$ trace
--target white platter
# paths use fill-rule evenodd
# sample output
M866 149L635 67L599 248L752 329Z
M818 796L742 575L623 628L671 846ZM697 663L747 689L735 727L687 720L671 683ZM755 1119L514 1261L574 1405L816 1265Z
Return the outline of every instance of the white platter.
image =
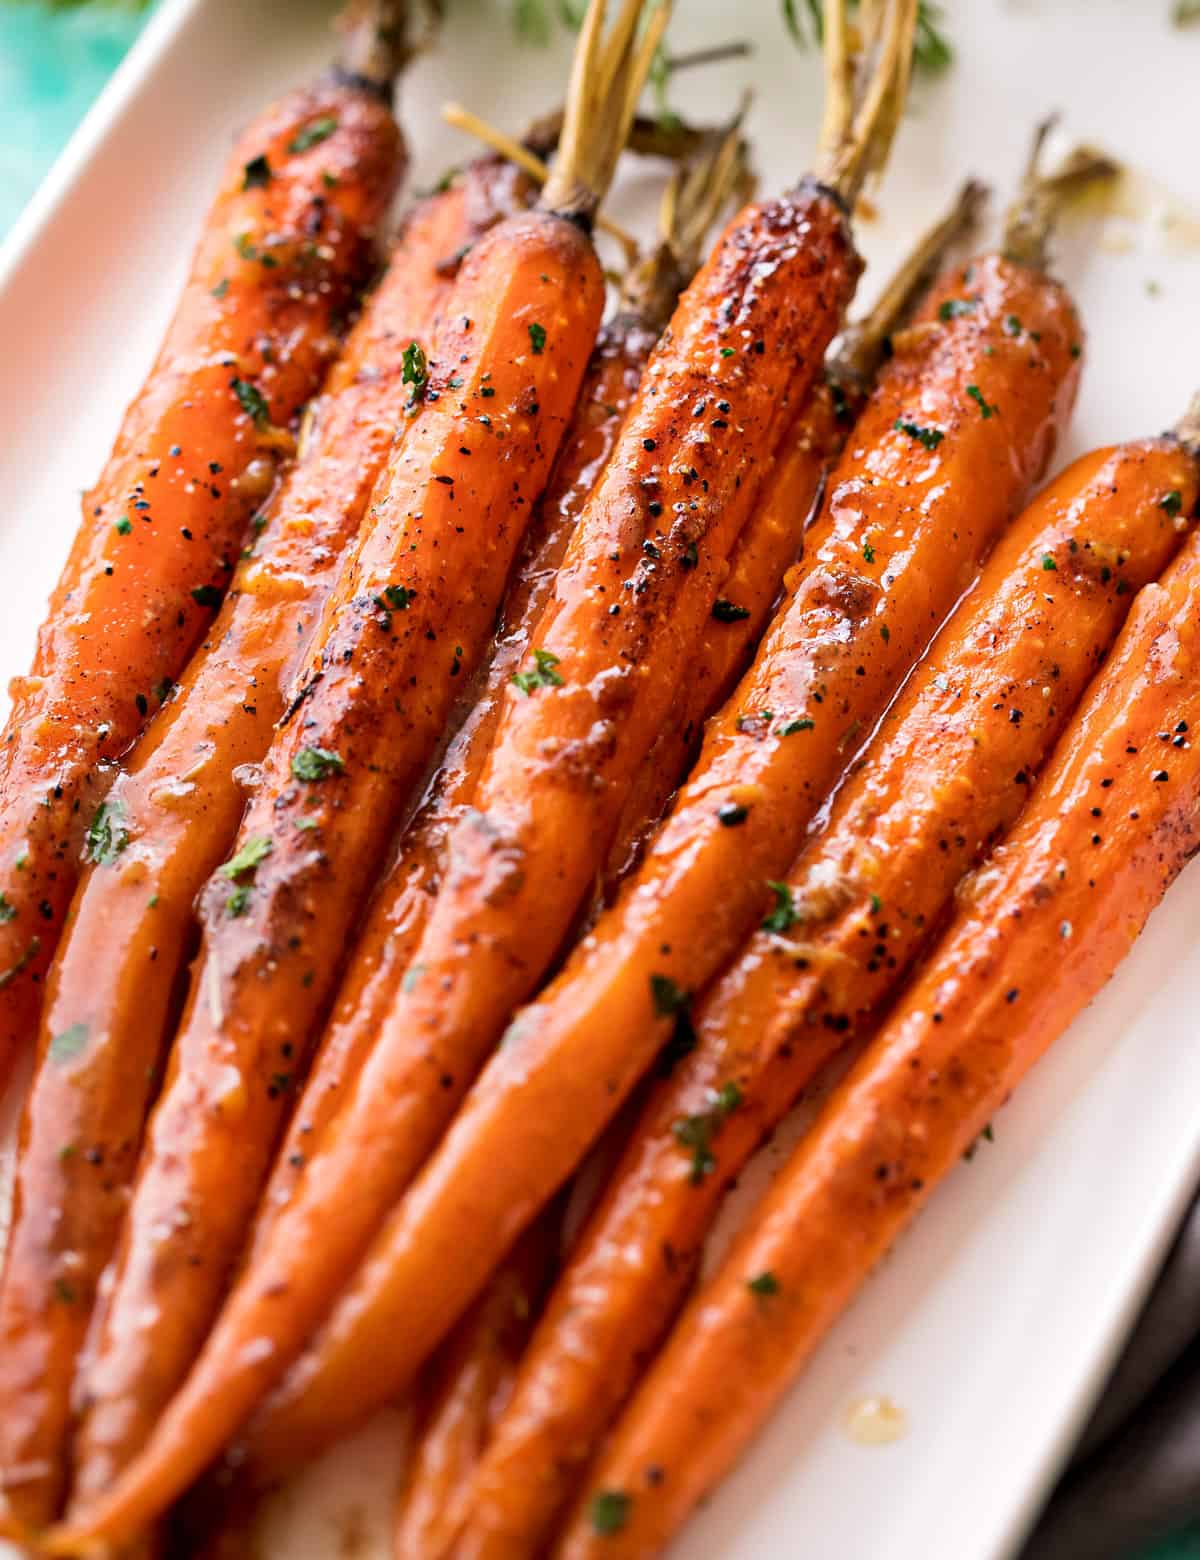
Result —
M1200 945L1200 867L1186 872L1117 978L997 1121L996 1142L956 1173L831 1338L758 1445L675 1548L682 1560L995 1560L1014 1552L1098 1387L1200 1167ZM166 0L0 255L0 399L7 433L0 451L0 671L24 670L44 603L78 516L77 492L92 479L159 340L232 129L276 90L308 76L326 56L329 6L316 0ZM863 246L872 264L864 294L969 170L1010 191L1036 117L1061 107L1068 134L1099 142L1200 208L1200 29L1172 31L1166 0L961 0L946 7L959 62L941 82L919 88ZM1059 256L1091 331L1090 361L1066 456L1091 445L1155 430L1173 420L1200 379L1200 251L1176 243L1151 219L1066 234ZM811 156L819 107L819 70L788 43L772 1L679 0L671 41L677 50L747 36L755 57L679 81L677 106L697 117L725 115L747 81L757 92L750 122L766 189L780 188ZM420 63L403 90L418 187L471 150L438 122L438 104L452 95L513 129L554 102L566 72L567 41L541 52L513 44L500 0L448 0L451 19L437 52ZM267 1560L387 1555L385 1520L399 1431L395 1415L280 1501L266 1531ZM858 1446L842 1429L847 1404L880 1392L903 1407L908 1433L888 1447ZM614 206L633 221L651 210L652 176L628 170Z

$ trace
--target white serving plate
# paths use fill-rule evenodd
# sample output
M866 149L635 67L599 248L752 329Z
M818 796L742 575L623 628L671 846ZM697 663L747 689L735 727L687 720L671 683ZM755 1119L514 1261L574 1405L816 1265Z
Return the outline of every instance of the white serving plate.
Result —
M675 1547L681 1560L987 1560L1013 1554L1109 1366L1200 1168L1200 946L1200 868L1186 872L1117 978L998 1119L995 1141L955 1174L836 1331L752 1452ZM7 434L0 452L1 669L24 670L43 605L77 520L79 503L156 348L232 130L277 90L307 77L327 55L329 5L316 0L166 0L0 254L0 398ZM1167 0L961 0L947 7L959 63L940 83L919 87L863 245L871 264L865 295L968 170L1010 192L1035 118L1061 107L1069 134L1099 142L1198 207L1200 29L1172 31ZM1097 443L1157 430L1175 418L1200 380L1200 251L1170 239L1148 204L1147 220L1068 232L1059 253L1092 334L1088 372L1065 457ZM679 0L671 41L677 50L747 36L755 57L680 80L674 101L694 117L724 116L747 81L756 92L750 123L766 189L778 189L810 160L819 110L819 67L786 40L773 0L730 8L719 0ZM438 122L438 104L456 96L509 128L554 104L566 75L568 40L542 52L513 44L500 0L453 0L439 50L415 67L402 92L419 187L472 149ZM395 1414L308 1474L269 1514L263 1551L269 1560L388 1555L386 1520L403 1418ZM887 1394L905 1411L907 1434L889 1446L857 1445L843 1430L846 1407L865 1394ZM647 168L627 170L613 207L645 228L654 181Z

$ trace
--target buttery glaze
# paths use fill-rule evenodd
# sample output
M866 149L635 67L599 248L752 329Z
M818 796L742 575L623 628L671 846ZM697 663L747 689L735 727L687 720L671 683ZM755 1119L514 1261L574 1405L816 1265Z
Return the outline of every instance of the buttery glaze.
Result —
M1200 534L1195 534L1159 583L1144 587L1106 665L1097 675L1014 829L990 857L918 977L821 1114L738 1238L716 1276L696 1296L635 1395L589 1479L588 1494L554 1552L556 1560L657 1555L699 1500L735 1460L865 1278L1033 1065L1115 971L1168 886L1200 844L1200 731ZM590 1518L597 1493L623 1496L621 1531L601 1537Z
M127 412L104 473L83 502L83 519L42 627L30 676L12 682L13 705L0 750L0 884L5 909L0 924L0 1068L34 1035L44 978L79 871L80 847L122 755L163 700L204 633L230 579L248 519L272 480L276 457L295 448L289 428L337 347L336 330L371 266L373 228L386 212L405 160L398 130L378 93L333 77L279 101L239 138L206 226L179 308L148 380Z
M499 721L505 689L529 649L529 632L541 615L572 532L588 496L608 459L660 328L626 312L602 327L580 397L578 409L525 545L524 555L507 597L494 653L483 674L465 694L458 726L417 814L401 835L358 937L314 1065L275 1163L256 1221L251 1251L257 1254L276 1211L288 1202L339 1103L344 1080L359 1071L410 964L438 886L448 832L470 802Z
M301 452L264 511L208 638L111 790L106 806L127 842L109 863L85 867L64 939L49 975L37 1069L22 1120L15 1217L0 1288L0 1465L11 1468L62 1447L70 1379L101 1271L112 1254L192 935L195 895L227 853L260 765L345 548L356 533L409 393L402 379L404 350L414 338L425 338L453 283L441 264L498 219L512 202L490 158L468 170L463 182L417 206L404 228L386 275L367 305L320 397L309 405ZM66 1057L54 1037L83 1032L83 1042ZM47 1330L56 1340L49 1357L39 1351Z
M495 1261L580 1158L665 1040L687 999L762 912L769 879L788 869L808 818L837 772L846 731L855 719L872 718L970 580L983 553L1045 465L1078 380L1079 321L1060 286L992 257L933 293L926 313L885 371L835 477L829 515L817 525L796 593L770 630L737 695L710 726L698 766L638 874L540 998L517 1015L470 1096L311 1348L248 1433L249 1455L271 1468L329 1440L398 1387L483 1282ZM513 966L537 934L532 908L512 926L506 903L488 926L486 893L479 913L455 927L471 931L470 972L488 983L474 999L463 983L421 978L394 1014L398 1035L447 1033L451 1022L478 1040L496 1033L483 1017L496 986L513 1003ZM359 1124L341 1184L356 1184L381 1098L392 1098L388 1049L380 1047L357 1082ZM580 850L580 809L591 783L539 821L533 843L555 863ZM521 877L505 876L506 857L487 852L491 812L463 845L463 874L473 866L491 890L523 889L530 880L530 854L520 855ZM302 1272L329 1252L328 1216L287 1242L289 1260ZM507 750L524 765L508 786L530 825L531 778L546 758L514 741ZM963 331L939 326L937 308L968 284L979 300ZM717 809L751 783L764 793L737 830L720 824ZM388 1114L389 1140L407 1142L414 1109L429 1111L415 1080L407 1110ZM943 431L931 450L894 425L915 416ZM555 639L553 623L544 642L561 644L564 673L589 647ZM967 386L1004 406L1004 416L984 416ZM1019 341L1003 325L1015 312L1030 333ZM587 777L596 772L595 744L579 757ZM643 431L636 406L626 434L639 442ZM517 1122L523 1154L505 1151ZM623 478L618 458L599 490ZM436 911L417 961L435 942ZM797 732L811 702L821 719ZM575 585L568 553L561 592ZM861 554L868 541L877 548L874 567ZM387 1354L388 1371L363 1367Z
M590 241L580 227L552 212L511 215L482 236L462 263L425 367L410 358L422 394L376 485L362 528L344 560L247 811L230 861L211 878L200 899L202 942L164 1093L155 1108L85 1386L86 1406L76 1443L76 1498L82 1505L108 1489L114 1474L146 1438L202 1341L250 1221L312 1027L332 994L345 941L405 798L431 756L462 678L469 678L489 638L506 576L573 410L603 304L603 279ZM241 1086L218 1097L215 1083L231 1067Z
M1196 499L1196 462L1175 439L1165 438L1084 456L1040 495L1002 540L977 582L940 634L837 795L828 820L783 882L770 929L759 930L694 1010L695 1047L650 1094L621 1161L541 1319L510 1406L494 1432L469 1502L460 1560L494 1553L488 1542L534 1545L547 1531L690 1286L726 1189L820 1068L897 988L931 930L938 926L962 875L1016 816L1043 761L1117 633L1136 591L1161 573L1183 538L1171 493L1190 509Z

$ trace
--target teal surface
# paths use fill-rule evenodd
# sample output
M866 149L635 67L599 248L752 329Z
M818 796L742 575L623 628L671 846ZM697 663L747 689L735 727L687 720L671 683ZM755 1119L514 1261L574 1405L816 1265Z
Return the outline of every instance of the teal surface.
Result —
M96 4L54 11L31 0L0 0L0 237L5 234L142 26L145 12L122 4Z
M145 13L120 4L98 4L56 11L28 0L0 0L0 233L3 237L142 26ZM1135 1560L1200 1560L1200 1526L1146 1553Z

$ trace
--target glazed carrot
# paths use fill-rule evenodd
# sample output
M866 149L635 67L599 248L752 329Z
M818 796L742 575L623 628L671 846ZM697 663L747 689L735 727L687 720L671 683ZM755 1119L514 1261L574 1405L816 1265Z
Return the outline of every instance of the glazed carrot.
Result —
M374 228L385 214L405 161L401 138L386 104L386 82L399 60L373 61L356 30L340 70L274 104L239 139L206 222L180 304L150 376L126 413L107 467L83 502L83 519L42 627L30 675L12 683L13 705L0 745L0 1070L35 1033L43 981L77 877L81 846L93 860L109 850L114 828L101 806L119 759L163 700L209 623L229 580L250 515L271 489L279 459L295 446L291 426L336 348L336 329L371 267ZM396 22L397 5L381 0L367 20ZM355 67L386 72L370 80Z
M1166 888L1199 844L1200 750L1190 738L1200 722L1200 538L1194 536L1160 582L1141 590L1109 660L1091 685L1012 832L961 890L954 918L911 986L755 1211L713 1280L692 1301L619 1424L555 1553L562 1560L655 1554L738 1455L873 1267L1036 1061L1110 977ZM1195 505L1200 468L1194 456L1175 460L1181 514ZM1152 463L1164 463L1167 451L1150 445Z
M444 263L511 207L510 173L491 159L482 159L451 188L420 203L405 224L387 271L309 415L300 456L261 513L261 533L242 561L209 637L114 785L104 806L111 833L102 860L84 869L71 921L50 973L37 1070L24 1112L14 1216L0 1289L0 1468L61 1462L71 1379L100 1273L112 1254L158 1069L174 993L188 955L195 895L229 850L245 801L241 767L261 761L346 544L355 534L410 390L403 382L405 354L414 338L425 336L453 284ZM36 1498L28 1486L18 1504L29 1512Z
M280 1150L256 1218L248 1260L259 1251L276 1212L289 1201L345 1090L346 1082L358 1072L396 995L428 916L441 870L446 836L473 795L499 721L505 690L529 649L529 637L546 604L565 549L588 496L606 464L653 347L669 319L682 286L699 265L699 244L728 196L746 174L737 124L723 136L710 136L687 174L674 175L664 198L662 241L624 281L618 314L602 327L575 413L508 594L494 652L480 684L464 694L464 715L414 820L401 834L391 866L380 884L340 988L333 1015Z
M974 265L968 286L978 301L965 329L938 318L943 304L964 295L961 271L938 289L886 368L831 484L830 510L815 531L799 585L734 698L710 724L700 762L638 873L538 1000L519 1013L439 1146L390 1220L319 1335L247 1431L247 1457L253 1467L277 1467L345 1421L372 1391L399 1384L485 1279L492 1264L573 1168L672 1032L687 1038L687 994L705 982L763 914L771 898L770 882L790 867L806 825L839 771L852 724L871 720L973 576L980 560L1047 461L1058 423L1073 402L1080 346L1078 319L1063 289L1029 267L992 255ZM863 548L885 554L887 571L870 573ZM747 811L736 829L719 816L730 805ZM1005 327L1011 314L1026 322L1023 339Z
M555 1231L541 1220L526 1233L478 1303L463 1320L435 1360L418 1423L416 1452L398 1501L395 1540L395 1560L432 1560L441 1553L463 1519L461 1503L495 1420L503 1410L546 1283Z
M986 193L982 186L968 181L948 215L925 235L895 273L868 317L847 330L829 372L831 384L820 387L798 414L757 509L733 549L730 566L678 704L630 786L607 863L600 899L611 902L622 878L636 865L641 849L699 747L704 720L729 696L781 590L789 591L788 569L801 558L804 528L813 514L824 478L842 446L883 359L890 339L918 302L951 245L974 225Z
M689 1287L724 1191L823 1064L899 985L930 929L938 926L960 876L1015 817L1038 769L1117 632L1134 593L1159 574L1183 539L1168 494L1194 491L1196 461L1175 439L1165 438L1097 452L1075 463L1035 501L998 546L979 580L939 636L835 799L829 820L779 888L778 908L695 1009L696 1048L653 1090L607 1193L552 1297L464 1509L469 1514L457 1556L531 1553L544 1540L606 1427Z
M837 197L807 180L790 196L737 218L676 311L669 334L649 365L620 441L574 535L529 659L510 690L476 805L452 840L450 872L388 1025L328 1131L328 1147L274 1225L269 1244L239 1283L183 1392L168 1409L148 1447L84 1531L129 1532L214 1455L320 1319L334 1289L437 1134L517 991L536 978L587 884L570 882L582 864L590 874L600 856L582 808L615 814L611 784L645 749L690 637L706 618L728 550L788 419L788 390L811 386L858 269ZM845 128L870 150L849 158L840 139L833 154L851 191L881 151L878 122L896 108L892 92L872 90ZM888 8L883 81L895 88L903 80L914 7L906 0ZM664 656L662 689L647 674L646 650ZM427 944L447 963L447 978L425 969ZM606 787L587 780L590 764L604 764ZM241 1344L265 1336L272 1338L271 1354ZM350 1397L342 1415L356 1417L362 1405ZM522 927L533 942L528 958L520 947Z
M737 217L683 299L649 367L612 460L591 497L535 639L535 655L511 689L472 813L453 831L449 871L379 1042L353 1086L271 1243L233 1301L231 1335L213 1334L210 1357L246 1400L263 1385L281 1357L233 1371L226 1362L245 1358L230 1336L257 1336L267 1324L278 1342L285 1322L297 1340L318 1320L334 1285L430 1145L515 1000L542 974L598 864L617 815L621 781L644 755L711 609L734 540L765 478L763 452L777 443L790 419L788 398L809 389L857 271L841 210L826 188L807 180L791 195ZM888 8L883 80L898 83L912 7ZM377 1385L364 1379L317 1433L322 1437L359 1412ZM188 1388L211 1410L212 1388L204 1360ZM339 1207L336 1257L329 1243L329 1199ZM353 1153L355 1189L352 1219L343 1192ZM427 1089L430 1058L436 1058L443 1097ZM400 1350L396 1383L420 1357ZM304 1230L324 1230L318 1258ZM272 1301L285 1270L288 1304ZM862 163L851 159L851 185L862 176Z
M465 682L488 640L509 568L572 411L603 307L604 279L587 231L596 201L611 175L632 110L603 119L592 113L597 90L633 99L665 15L657 11L644 42L634 41L641 4L630 0L611 41L602 42L603 6L597 3L583 32L561 161L537 208L492 226L464 259L427 357L413 348L414 406L372 495L365 523L346 557L249 804L233 855L206 885L200 907L202 942L163 1094L156 1106L82 1389L83 1412L75 1449L75 1510L93 1505L96 1531L132 1537L163 1508L101 1495L148 1433L202 1340L246 1231L308 1036L332 993L342 947L398 814L439 738L461 675Z

